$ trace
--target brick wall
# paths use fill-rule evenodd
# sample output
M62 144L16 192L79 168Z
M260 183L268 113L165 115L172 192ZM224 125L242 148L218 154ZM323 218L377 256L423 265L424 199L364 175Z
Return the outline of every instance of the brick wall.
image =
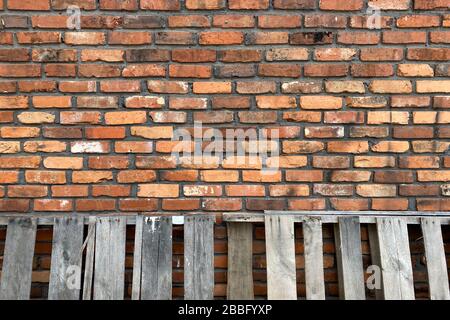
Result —
M202 211L209 212L279 210L450 210L450 110L450 48L450 0L444 0L79 0L0 0L0 212L107 212ZM240 145L247 152L245 157L217 154L198 160L188 156L175 157L173 151L181 145L174 138L178 129L185 129L198 139L193 121L202 121L202 132L214 127L223 133L227 128L256 129L265 138L279 138L260 143L257 149L279 150L261 163L262 155L251 148L257 142L227 140L226 145ZM33 297L45 296L50 249L51 229L39 232L35 264ZM222 223L216 226L216 296L225 296L226 231ZM263 228L255 227L254 263L257 295L265 295ZM325 229L327 295L337 295L334 249L331 230ZM416 289L424 291L423 250L413 229L412 236ZM174 280L179 286L174 295L182 294L182 270L175 270ZM299 292L302 293L301 245L299 253ZM193 141L181 143L184 151L194 150ZM263 164L274 170L262 172ZM206 148L212 144L204 141L200 145Z

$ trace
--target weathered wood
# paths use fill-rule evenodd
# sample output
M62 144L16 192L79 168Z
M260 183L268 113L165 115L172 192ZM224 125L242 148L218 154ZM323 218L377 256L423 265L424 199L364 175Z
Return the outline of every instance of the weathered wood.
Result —
M141 279L141 300L170 300L172 297L172 217L145 217L143 223L142 246L142 259L141 268L142 272Z
M310 212L310 214L301 212L287 212L279 214L292 216L295 223L302 223L309 217L320 217L323 223L337 223L340 216L347 216L352 215L346 212L336 212L332 214L327 213L322 215L318 213L314 214ZM263 223L265 215L264 213L257 213L253 212L249 213L236 213L223 213L223 220L227 222L254 223ZM432 215L425 213L416 213L409 216L402 215L400 216L408 224L420 224L420 219L424 216L433 216L440 220L441 224L450 225L450 216L447 212L447 215L439 214L441 215ZM370 214L363 214L359 216L361 224L376 224L376 219L379 217L384 217L388 216L387 214L375 213ZM273 214L271 210L269 214Z
M134 248L133 255L133 267L132 290L132 300L139 300L141 293L141 287L142 265L142 245L143 225L143 221L145 217L141 216L136 217L135 234Z
M435 300L450 300L449 283L445 252L440 221L433 218L423 218L421 224L424 242L429 285L430 299Z
M365 300L365 295L364 276L362 256L360 224L358 217L340 217L338 224L334 225L334 229L338 272L339 278L340 299L351 300Z
M214 217L208 216L191 216L185 218L184 241L184 287L186 300L211 300L214 296L214 248L213 244L214 240L213 230L214 226Z
M87 219L89 223L87 236L83 245L83 251L86 247L86 254L84 271L83 292L83 297L82 295L83 300L92 300L92 288L94 269L95 242L96 217L91 217Z
M53 239L49 288L48 300L76 300L80 299L81 274L82 260L83 230L84 227L83 218L66 216L62 218L55 218L53 233Z
M36 232L36 219L22 218L17 219L10 219L8 226L7 231L3 261L0 290L0 299L5 300L26 300L30 298L31 288L32 265L35 246Z
M372 266L375 267L374 272L377 272L377 274L372 274L375 278L376 283L373 283L374 287L375 297L378 300L384 300L384 294L381 267L381 261L379 243L376 224L369 224L368 227L368 232L370 248L371 260Z
M95 258L94 283L94 300L120 300L124 299L124 277L125 267L126 221L124 217L104 217L97 218L96 229Z
M228 245L228 258L227 281L227 300L254 300L253 281L252 251L253 233L253 227L251 223L227 223Z
M412 300L415 298L414 291L413 276L408 234L407 226L404 220L400 218L377 218L377 227L381 261L381 267L383 275L383 282L384 296L386 300Z
M304 247L305 269L306 296L308 300L325 300L325 294L324 272L323 257L322 223L319 217L310 217L304 221L303 225Z
M266 253L267 267L267 288L269 300L297 300L296 275L295 250L294 231L294 223L291 216L271 215L266 215L265 220Z

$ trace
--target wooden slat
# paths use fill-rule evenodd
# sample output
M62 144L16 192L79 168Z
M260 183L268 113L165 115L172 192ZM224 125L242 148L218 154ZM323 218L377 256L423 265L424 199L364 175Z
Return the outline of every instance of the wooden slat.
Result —
M19 219L11 219L8 224L3 261L0 290L0 299L5 300L26 300L30 298L33 255L34 255L36 232L36 219L21 218Z
M411 213L411 215L397 215L393 212L385 213L375 213L370 213L359 215L361 224L376 224L377 217L384 217L395 216L402 217L407 224L420 224L420 219L424 216L433 216L437 218L441 221L441 224L450 225L450 216L447 212L447 215L441 214L434 215L419 212ZM341 212L336 211L332 214L326 211L324 214L307 212L279 212L280 215L291 215L296 223L301 223L308 217L320 217L323 223L337 223L340 216L358 215L357 213ZM223 213L223 220L227 222L256 223L263 223L265 214L252 212L253 213L236 213ZM267 214L273 214L271 210Z
M434 218L423 218L421 225L423 234L427 267L429 284L430 298L433 300L450 300L449 283L444 245L443 241L441 224L440 221Z
M91 216L88 220L88 231L87 236L83 245L83 249L86 248L86 254L84 271L83 292L82 296L83 300L92 300L92 288L94 268L95 243L95 238L96 218Z
M65 217L61 218L55 218L53 233L53 238L49 289L48 300L76 300L80 299L81 272L82 262L83 229L84 227L83 218L77 217Z
M381 261L381 267L383 275L383 284L384 296L386 300L412 300L415 298L414 291L413 276L408 234L407 226L404 220L400 218L377 218L377 227Z
M228 243L228 257L227 280L227 298L230 300L254 300L253 281L252 254L253 228L252 223L234 223L227 223Z
M141 300L170 300L172 297L172 217L145 217L143 223L142 246L142 262L141 266L142 270L141 283Z
M294 223L291 216L271 215L267 215L265 218L266 256L267 264L267 287L269 300L297 300L296 275L295 250L294 231Z
M371 260L372 266L375 266L379 268L379 274L375 275L379 278L380 283L376 283L375 292L375 298L378 300L383 300L384 298L383 282L382 278L381 265L381 261L379 243L378 237L377 228L376 224L368 224L368 232L370 248Z
M305 270L306 296L308 300L321 300L325 299L324 269L323 260L323 250L322 227L322 223L319 217L310 217L304 221L303 226L304 246Z
M214 217L210 216L191 216L185 218L184 243L184 281L185 299L190 300L211 300L214 296L214 249L213 245L214 239L213 229L214 225Z
M140 216L136 217L135 234L135 238L133 256L133 267L132 290L132 300L139 300L141 293L141 286L142 264L142 246L143 224L144 217Z
M340 298L348 300L365 300L365 295L364 276L362 256L360 224L358 217L339 217L339 223L335 225L335 240L337 261L339 280Z
M124 217L103 217L97 219L96 228L95 259L94 282L94 300L120 300L124 299L124 277L125 265L126 221Z

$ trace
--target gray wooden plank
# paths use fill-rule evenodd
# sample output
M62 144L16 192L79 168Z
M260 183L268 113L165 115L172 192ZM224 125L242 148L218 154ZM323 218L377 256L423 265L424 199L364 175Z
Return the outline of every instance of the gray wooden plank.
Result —
M362 256L360 223L358 217L339 217L339 223L334 225L335 233L335 239L337 263L338 270L340 295L341 299L352 300L365 300L365 295L364 276Z
M321 300L325 299L324 269L323 260L323 250L322 227L322 223L319 217L308 217L303 224L304 247L305 267L306 296L308 300Z
M297 300L296 272L294 224L292 217L288 216L274 215L266 215L265 220L266 258L267 264L267 288L269 300Z
M212 300L214 296L214 242L214 217L210 216L190 216L185 218L184 241L184 287L186 300Z
M379 281L379 283L375 283L375 289L373 289L375 292L375 298L378 300L384 300L384 294L382 277L381 266L381 261L379 243L376 224L368 224L368 232L370 248L371 260L372 266L376 267L375 272L378 272L378 274L371 274L376 277L375 281Z
M253 227L251 223L235 223L231 222L227 223L228 243L228 257L227 280L227 300L254 300L253 275L252 257Z
M435 300L450 300L449 281L448 277L446 259L442 234L442 230L440 221L434 218L423 218L421 225L423 235L425 250L430 295L430 299Z
M132 300L139 300L141 293L141 286L142 264L142 245L143 223L144 218L145 217L141 216L136 217L135 234L134 248L133 255L133 267L132 290Z
M143 222L142 249L142 265L141 288L141 300L170 300L172 297L172 217L145 217Z
M407 225L402 218L377 218L377 228L379 243L381 262L381 267L383 275L383 284L384 296L386 300L414 300L415 296L414 292L413 275L408 234Z
M124 283L125 261L126 229L126 219L123 217L103 217L97 218L96 229L95 256L94 283L94 300L120 300L124 299Z
M22 218L17 219L10 219L7 230L4 253L0 289L0 299L5 300L26 300L30 298L32 275L32 267L36 235L36 219Z
M80 300L82 256L83 234L84 223L82 217L72 217L68 216L61 218L55 218L53 230L53 238L50 277L48 300Z
M87 236L83 245L83 250L86 249L86 254L84 272L83 291L82 296L83 300L92 300L92 288L94 268L95 243L95 241L96 217L91 217L88 219L88 231Z

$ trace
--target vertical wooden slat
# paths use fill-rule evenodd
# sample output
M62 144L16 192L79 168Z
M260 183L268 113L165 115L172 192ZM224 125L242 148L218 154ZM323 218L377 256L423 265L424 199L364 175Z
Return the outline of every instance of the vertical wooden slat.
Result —
M186 300L212 300L214 296L214 263L213 259L214 255L214 235L213 231L214 225L214 216L187 216L185 219L184 242L184 287Z
M89 220L87 237L83 246L84 248L86 245L86 254L84 271L83 292L82 296L84 300L91 300L92 296L92 287L94 268L95 243L95 241L96 217L90 217Z
M427 267L429 284L430 298L433 300L450 300L449 283L445 253L440 220L435 218L421 218L421 226L423 234Z
M36 232L36 219L28 218L20 218L16 219L11 219L8 224L3 261L0 290L0 299L5 300L25 300L30 299L33 255L34 255Z
M316 217L308 217L303 223L304 248L305 266L306 296L308 300L321 300L325 299L324 271L323 258L322 224L320 219Z
M133 267L132 290L132 300L139 300L141 295L141 287L142 265L142 244L143 224L144 216L136 216L135 232L135 236L133 256Z
M55 218L54 222L50 277L48 298L51 300L78 300L80 296L82 256L83 234L84 221L82 217L64 217L60 218Z
M341 299L352 300L365 300L365 293L363 267L361 244L360 222L358 217L340 217L337 224L334 225L337 263L338 270L340 295Z
M383 300L384 298L383 282L382 278L381 265L381 261L379 243L378 237L377 228L376 224L368 224L368 232L370 248L371 260L372 266L375 266L379 268L379 274L375 276L379 277L380 283L377 283L375 289L374 288L375 294L375 298L378 300Z
M141 296L141 300L170 300L172 297L172 217L145 217L143 223L142 246L142 257Z
M400 218L377 218L377 227L380 251L382 274L383 272L383 282L384 296L386 300L411 300L415 299L412 267L407 226L404 220Z
M294 223L291 216L277 215L265 215L265 222L266 251L267 269L267 281L268 299L273 300L297 300L296 274L295 249L294 228Z
M120 300L124 299L124 282L125 260L126 228L126 217L102 217L97 219L96 228L95 260L94 281L94 300Z
M228 243L228 259L227 282L227 298L230 300L250 300L254 299L253 282L252 254L253 228L252 223L235 223L231 222L227 223Z

